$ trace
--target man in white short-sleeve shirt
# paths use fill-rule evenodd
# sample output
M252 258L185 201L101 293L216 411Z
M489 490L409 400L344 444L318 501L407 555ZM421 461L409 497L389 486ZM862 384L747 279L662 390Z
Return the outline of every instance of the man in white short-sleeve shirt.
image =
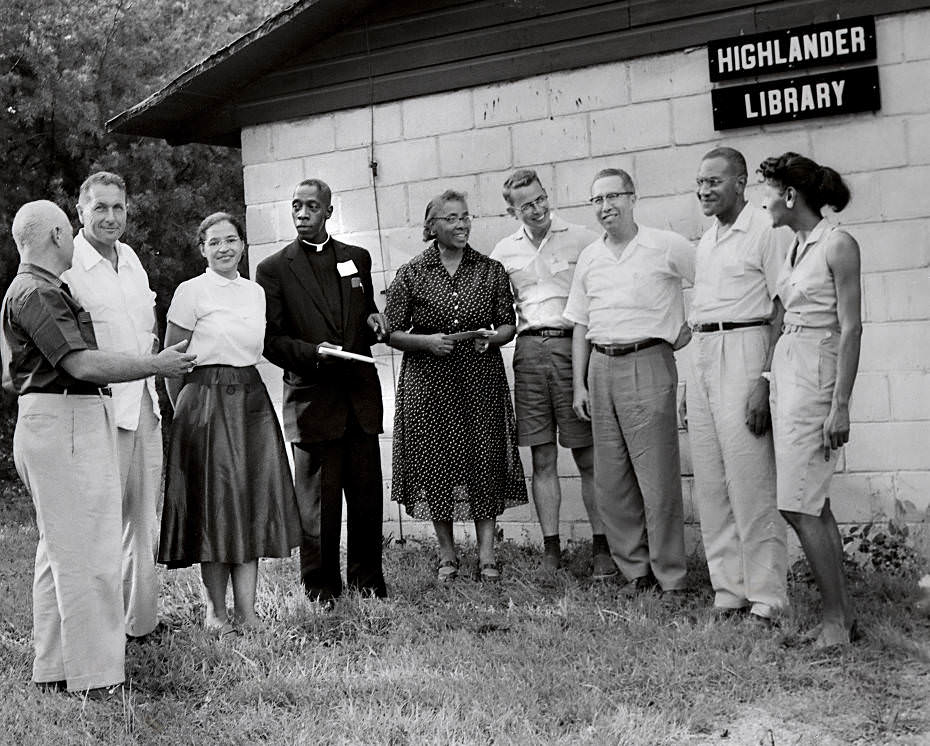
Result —
M107 172L97 172L88 177L81 186L77 208L82 227L75 237L72 267L62 275L76 300L91 314L99 350L137 355L149 354L158 348L154 311L155 293L150 289L147 275L133 249L119 240L126 227L127 200L125 182L120 176ZM123 587L126 635L130 638L142 638L154 631L157 625L157 582L154 563L157 541L157 504L161 481L163 452L159 412L153 377L111 385L117 426L120 473L123 497L122 515Z
M577 417L572 408L572 373L571 364L572 324L562 317L579 253L598 236L586 227L567 222L551 212L547 194L534 169L518 169L504 182L503 191L508 213L521 222L517 231L499 241L490 256L504 264L513 288L519 329L513 359L515 405L519 445L530 447L533 467L532 492L544 543L543 567L553 570L561 566L559 527L561 492L557 467L558 443L570 450L580 474L582 498L591 525L593 537L593 577L604 580L617 574L596 508L594 493L592 439L590 423Z
M770 424L768 380L762 375L770 370L773 349L780 332L783 310L776 296L776 283L791 236L790 231L773 229L769 215L746 201L747 167L741 152L722 146L705 154L698 169L696 194L704 214L715 218L697 246L696 272L689 318L693 335L688 357L687 407L694 476L694 489L711 583L715 592L714 605L723 615L747 611L750 619L766 622L786 603L786 526L776 506L774 451Z
M681 281L694 279L694 251L687 239L673 232L637 225L632 214L636 196L631 176L621 169L605 169L597 174L591 188L591 202L605 234L581 252L564 314L574 325L573 354L574 408L579 417L592 420L596 499L614 561L628 580L627 594L657 588L670 594L684 589L686 572L676 403L678 378L672 349L687 342Z

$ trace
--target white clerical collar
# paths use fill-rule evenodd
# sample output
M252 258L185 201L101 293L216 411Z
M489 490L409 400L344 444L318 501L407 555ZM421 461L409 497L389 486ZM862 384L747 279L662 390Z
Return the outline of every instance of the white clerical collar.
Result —
M330 240L328 233L326 238L323 242L318 244L316 243L310 242L304 239L300 239L301 243L312 250L317 253L322 252Z

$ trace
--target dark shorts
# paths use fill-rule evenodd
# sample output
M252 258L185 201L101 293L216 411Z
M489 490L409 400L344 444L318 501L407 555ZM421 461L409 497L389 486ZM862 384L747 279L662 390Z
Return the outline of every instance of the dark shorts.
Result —
M572 408L573 395L571 354L572 337L560 337L520 336L517 340L513 359L515 403L519 446L532 446L556 442L556 435L558 431L558 443L566 448L590 447L593 443L590 424L578 418Z

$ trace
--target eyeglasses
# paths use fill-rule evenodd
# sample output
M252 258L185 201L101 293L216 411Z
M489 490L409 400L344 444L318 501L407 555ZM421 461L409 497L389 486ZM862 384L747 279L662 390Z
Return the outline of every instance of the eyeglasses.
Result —
M544 193L535 199L522 205L518 208L521 214L527 214L537 208L541 208L548 203L548 195Z
M452 226L460 222L467 225L471 223L472 217L470 214L466 213L462 215L456 215L434 216L431 220L440 220L444 222L449 226Z
M712 177L706 178L698 177L695 181L698 188L705 186L712 189L718 187L728 179Z
M233 248L239 244L241 240L238 236L234 237L230 236L222 239L212 239L206 242L206 247L213 249L219 248L221 246L229 248Z
M600 207L604 202L615 203L620 201L621 197L636 194L632 191L625 191L621 192L610 192L603 195L597 195L590 198L589 203L594 206Z

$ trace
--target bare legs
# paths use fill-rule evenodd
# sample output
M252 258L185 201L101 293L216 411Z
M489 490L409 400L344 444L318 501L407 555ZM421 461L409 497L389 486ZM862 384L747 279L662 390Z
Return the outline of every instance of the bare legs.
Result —
M209 562L201 563L201 572L205 590L206 614L205 627L209 629L220 629L229 623L226 608L226 589L231 576L234 599L234 620L240 625L246 627L256 627L260 625L260 620L254 610L257 578L257 559L246 563L236 564Z
M483 565L495 562L494 538L495 528L495 520L491 519L475 520L475 527L478 549L479 564ZM440 561L456 559L456 552L453 539L452 521L432 521L439 545Z
M814 643L818 646L825 646L849 643L854 620L842 566L843 558L842 542L828 499L820 515L814 516L794 512L782 511L782 515L795 531L811 566L814 577L822 597L823 609L823 621L821 631Z

